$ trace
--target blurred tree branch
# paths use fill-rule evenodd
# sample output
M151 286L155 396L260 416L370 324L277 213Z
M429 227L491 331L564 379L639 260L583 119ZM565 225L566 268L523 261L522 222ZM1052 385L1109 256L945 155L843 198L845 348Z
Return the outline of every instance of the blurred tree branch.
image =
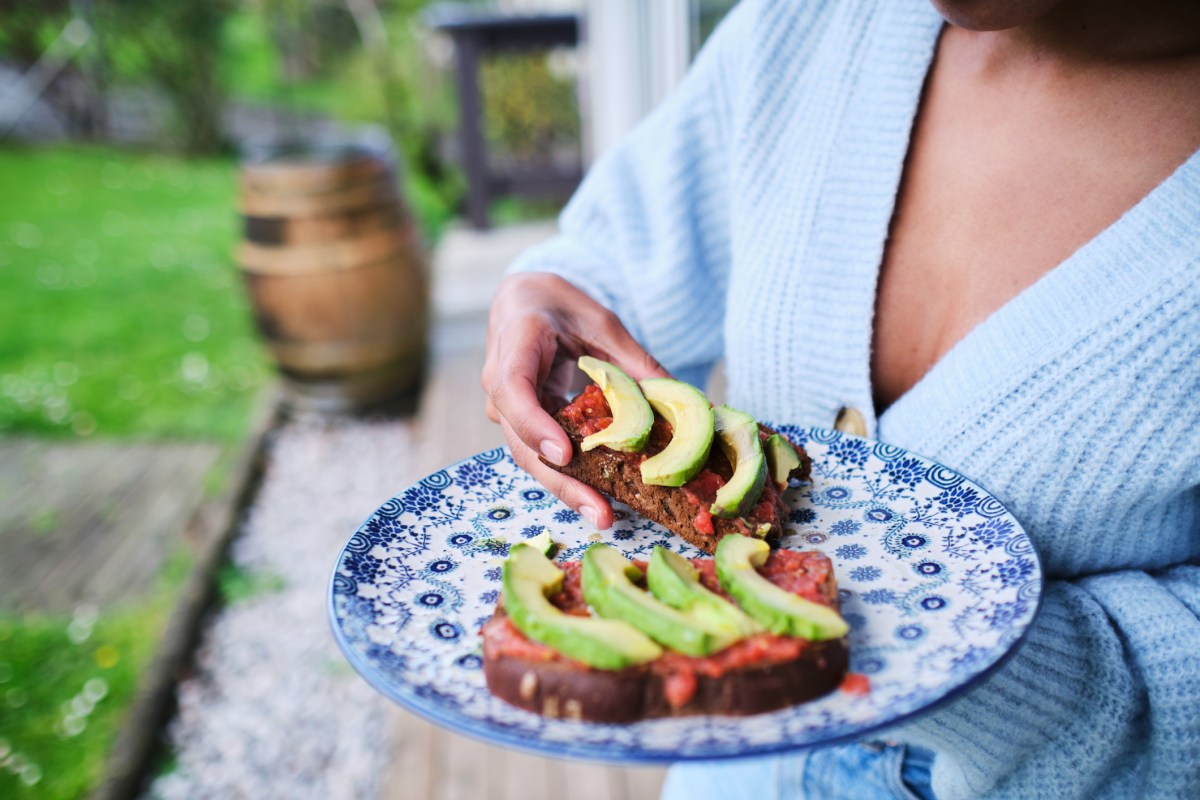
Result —
M97 23L109 34L111 43L106 54L116 74L143 78L162 88L170 98L180 124L185 149L192 153L213 152L221 146L221 115L225 94L218 68L224 23L233 6L232 0L97 0L95 8Z
M403 143L409 139L405 115L400 112L404 102L396 95L403 92L403 86L396 78L386 26L377 6L372 0L343 0L354 20L361 39L377 74L383 91L383 101L388 127L394 140Z

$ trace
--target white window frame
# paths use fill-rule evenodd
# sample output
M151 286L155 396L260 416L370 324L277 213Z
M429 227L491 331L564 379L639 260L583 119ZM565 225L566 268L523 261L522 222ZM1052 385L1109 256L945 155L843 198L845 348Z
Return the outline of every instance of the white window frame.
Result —
M581 47L584 66L580 88L585 160L589 163L616 143L659 103L682 78L690 62L696 34L696 0L585 0Z

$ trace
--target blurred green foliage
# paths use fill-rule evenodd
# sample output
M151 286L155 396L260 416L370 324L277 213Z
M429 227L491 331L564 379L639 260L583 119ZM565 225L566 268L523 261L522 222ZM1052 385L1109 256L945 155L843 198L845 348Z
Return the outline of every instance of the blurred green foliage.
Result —
M225 20L233 7L235 0L96 0L94 23L99 33L97 44L111 80L142 81L160 87L171 100L185 150L194 153L215 153L221 145L221 114L229 77L220 58Z
M0 370L0 433L51 435L169 437L235 440L244 434L255 399L270 370L252 327L247 301L231 256L238 234L234 200L235 164L228 160L189 160L100 149L72 150L0 150L0 174L5 175L5 191L0 194Z
M484 110L485 133L490 143L518 160L529 161L537 160L557 148L574 146L578 141L580 133L580 119L573 80L554 74L550 68L550 56L544 52L498 54L484 60L480 79Z
M221 138L221 116L228 100L282 109L286 113L316 113L342 121L388 125L407 170L405 184L428 238L434 240L456 211L465 187L461 175L442 155L442 142L452 134L455 122L455 97L450 77L427 61L424 46L429 37L419 18L427 0L394 0L383 5L380 18L386 47L373 53L363 46L363 35L343 2L300 0L95 0L89 20L97 31L80 63L92 77L93 90L103 94L107 85L155 86L170 102L175 122L175 141L188 152L212 154L231 149ZM0 0L0 56L29 66L56 38L72 15L71 3L55 0L37 4Z
M169 100L175 121L174 144L196 154L230 150L230 143L221 141L221 115L229 101L279 109L286 115L319 115L350 123L387 124L406 169L404 186L428 240L433 242L458 210L466 189L462 173L450 160L457 121L457 101L448 63L450 44L423 25L422 15L430 0L393 0L377 3L382 27L361 29L345 3L335 0L94 0L89 18L97 33L77 63L100 95L114 85L155 87ZM579 119L573 77L552 69L546 53L534 52L486 58L481 77L487 138L497 157L510 161L544 160L547 153L578 145ZM72 14L69 0L45 0L39 3L0 0L0 57L30 65L58 35ZM373 49L364 45L364 35L382 46Z
M20 64L32 64L59 34L69 18L71 5L69 0L43 0L33 3L22 0L0 0L0 46L0 54Z
M247 569L232 563L227 563L218 569L217 582L220 599L225 605L235 605L263 595L277 593L286 588L286 580L281 576L274 573Z
M38 59L76 13L83 14L93 33L81 58L89 77L91 91L103 94L106 83L123 82L157 87L171 103L176 123L175 134L187 152L213 153L220 147L221 114L228 77L221 60L224 23L237 0L96 0L86 5L57 0L30 3L19 0L4 0L0 8L0 56L26 66Z
M456 214L466 187L460 170L445 158L443 145L455 128L457 108L451 77L427 58L426 48L431 35L420 19L428 0L395 0L381 6L381 49L373 50L364 45L364 37L346 6L340 3L312 3L299 0L261 0L259 4L243 3L227 18L224 54L228 72L236 77L229 90L237 102L280 108L295 114L320 114L348 123L381 124L389 128L406 171L402 179L408 198L429 242L435 242L450 219Z

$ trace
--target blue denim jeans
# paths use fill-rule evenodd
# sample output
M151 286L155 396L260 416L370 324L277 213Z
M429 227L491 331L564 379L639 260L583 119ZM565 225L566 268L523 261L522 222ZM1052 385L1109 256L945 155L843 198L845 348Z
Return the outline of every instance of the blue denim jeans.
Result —
M930 782L933 753L920 748L871 742L804 751L797 754L740 760L679 764L670 768L661 800L739 800L790 800L802 798L813 800L934 800Z

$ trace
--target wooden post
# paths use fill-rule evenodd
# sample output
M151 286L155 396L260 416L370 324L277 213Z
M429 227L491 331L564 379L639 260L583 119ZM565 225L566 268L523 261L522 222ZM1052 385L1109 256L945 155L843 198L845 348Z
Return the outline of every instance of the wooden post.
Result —
M479 85L479 71L482 48L479 36L475 31L465 31L456 36L457 82L461 114L460 128L463 164L467 174L469 189L467 200L467 210L472 226L481 231L490 227L489 208L491 196L487 164L482 101Z

